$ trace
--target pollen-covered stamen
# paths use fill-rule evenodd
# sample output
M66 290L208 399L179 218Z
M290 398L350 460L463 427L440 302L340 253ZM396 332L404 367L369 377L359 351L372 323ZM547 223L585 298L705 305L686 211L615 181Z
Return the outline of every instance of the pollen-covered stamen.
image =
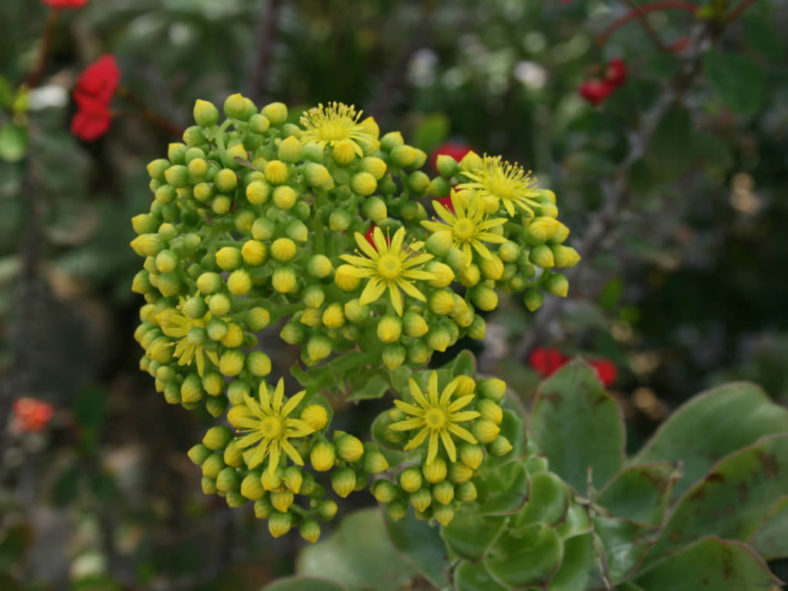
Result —
M474 237L476 230L475 224L469 219L459 219L452 228L455 238L459 241L467 241Z

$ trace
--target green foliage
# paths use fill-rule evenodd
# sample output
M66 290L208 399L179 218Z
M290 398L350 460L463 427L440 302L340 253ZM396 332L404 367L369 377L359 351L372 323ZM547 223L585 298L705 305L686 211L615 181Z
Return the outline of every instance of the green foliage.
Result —
M529 444L525 455L509 454L502 463L486 465L474 480L480 493L476 502L465 504L451 523L440 528L440 536L410 515L398 522L386 521L393 546L437 589L449 585L457 591L521 589L650 591L704 589L771 591L778 582L762 560L788 556L785 540L787 504L788 428L784 410L772 404L758 388L745 384L732 384L701 394L675 413L635 457L623 458L623 433L618 408L587 365L578 360L564 367L542 384L530 414ZM359 520L357 535L379 529L367 510L345 520L339 534L330 540L331 547L350 544L336 553L354 556L356 540L346 534L350 519ZM336 579L359 591L360 565L341 565L355 570ZM511 413L523 432L525 417Z

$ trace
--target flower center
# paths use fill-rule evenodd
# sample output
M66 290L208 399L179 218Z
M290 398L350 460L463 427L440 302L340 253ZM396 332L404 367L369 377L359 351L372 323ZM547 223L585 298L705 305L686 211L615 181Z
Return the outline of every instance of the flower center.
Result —
M445 426L447 421L446 414L441 408L431 408L425 412L424 417L425 426L432 430L440 430Z
M499 174L494 178L490 179L489 188L490 193L504 200L508 200L513 198L515 189L515 184L509 179L504 176Z
M266 439L277 439L283 432L283 427L282 420L278 417L267 417L260 422L260 431Z
M470 219L464 218L459 218L453 226L453 232L457 240L462 241L467 241L474 237L476 228L474 223Z
M402 268L402 263L397 255L388 254L380 257L377 266L379 274L385 279L389 280L396 279L400 275Z

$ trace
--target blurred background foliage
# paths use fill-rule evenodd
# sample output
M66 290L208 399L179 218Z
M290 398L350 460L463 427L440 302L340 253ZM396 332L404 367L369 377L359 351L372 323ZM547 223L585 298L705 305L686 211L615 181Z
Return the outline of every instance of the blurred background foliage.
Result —
M788 94L787 5L777 0L754 1L702 48L692 46L695 18L686 10L655 11L610 31L609 27L643 1L390 0L90 0L82 9L58 11L44 76L28 96L18 90L37 62L49 8L31 0L3 0L0 4L0 358L3 420L15 398L27 395L53 404L56 414L47 428L33 434L9 428L3 435L0 479L0 589L257 589L276 576L290 573L301 542L293 534L275 544L250 514L231 510L200 492L199 473L183 455L210 419L167 406L136 367L140 352L131 337L140 300L128 290L140 262L127 245L133 236L128 219L150 201L145 165L178 139L169 129L151 124L153 111L176 128L187 127L196 97L220 102L238 90L258 101L279 100L297 108L331 100L353 103L376 117L384 130L401 129L410 142L429 152L450 139L521 162L557 193L562 215L578 243L604 211L611 178L624 174L626 201L604 220L604 231L574 279L569 299L532 314L514 300L489 319L488 338L480 352L483 370L504 377L527 399L540 377L526 362L533 347L557 347L565 353L612 359L619 369L613 391L627 410L630 446L636 449L664 415L692 393L726 380L745 379L760 383L779 403L788 403L788 273L788 200ZM69 92L82 68L106 52L117 57L126 94L115 98L112 129L95 143L81 142L69 132L69 122L76 109ZM703 53L687 89L659 122L642 156L628 162L638 131L691 52ZM610 58L624 58L630 73L625 84L597 107L577 94L581 83L601 74ZM295 357L285 349L272 353L283 373ZM368 415L348 409L344 421L362 426Z

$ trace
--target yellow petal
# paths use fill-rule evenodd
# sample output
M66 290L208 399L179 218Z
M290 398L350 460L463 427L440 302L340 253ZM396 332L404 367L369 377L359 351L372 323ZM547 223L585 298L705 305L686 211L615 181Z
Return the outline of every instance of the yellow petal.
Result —
M372 277L367 283L359 299L360 305L365 305L377 301L386 289L386 284L376 277Z
M456 462L457 458L456 448L452 439L448 431L444 429L440 431L440 436L444 447L451 461L452 462Z

